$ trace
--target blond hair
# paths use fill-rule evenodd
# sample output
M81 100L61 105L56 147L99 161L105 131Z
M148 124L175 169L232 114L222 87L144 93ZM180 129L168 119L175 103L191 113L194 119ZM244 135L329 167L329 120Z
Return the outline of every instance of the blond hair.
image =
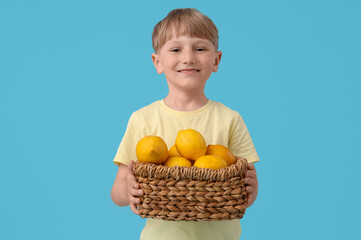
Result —
M218 31L215 25L211 19L197 10L193 8L185 8L183 9L175 9L169 12L167 16L161 21L156 24L153 30L152 37L152 42L154 51L156 52L162 48L166 42L174 37L185 36L202 38L210 40L212 42L216 49L218 49Z

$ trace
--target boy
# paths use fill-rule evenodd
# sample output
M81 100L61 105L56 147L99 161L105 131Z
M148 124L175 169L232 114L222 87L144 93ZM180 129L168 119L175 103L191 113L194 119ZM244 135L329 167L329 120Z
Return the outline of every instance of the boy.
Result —
M159 74L164 73L169 89L168 95L162 100L157 101L133 113L129 119L128 126L113 162L120 166L111 193L113 202L121 207L129 205L134 214L139 214L136 205L143 193L136 181L132 171L133 160L136 160L135 151L137 142L146 135L153 135L160 136L166 143L168 147L173 146L178 130L193 128L200 132L204 137L207 144L221 144L229 148L235 155L247 158L249 162L246 178L246 189L249 201L247 207L251 206L256 198L258 190L258 182L255 168L252 162L260 161L245 124L239 113L228 108L222 104L207 99L204 92L206 82L212 73L217 71L222 54L218 49L218 30L210 19L195 9L175 9L156 25L152 35L153 47L155 51L152 55L154 66ZM184 239L231 240L240 238L241 233L240 220L207 222L209 221L167 221L159 219L148 218L140 237L143 240Z

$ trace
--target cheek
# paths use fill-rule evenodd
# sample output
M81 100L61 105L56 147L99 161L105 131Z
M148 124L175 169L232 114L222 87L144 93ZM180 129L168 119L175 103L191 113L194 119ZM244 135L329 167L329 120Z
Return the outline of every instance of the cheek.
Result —
M175 62L170 59L166 59L165 61L164 59L162 66L163 64L164 68L169 69L174 68L176 64L175 63Z
M175 67L170 64L169 63L169 62L163 65L164 66L164 70L168 72L173 70L174 68Z
M211 71L214 69L214 62L212 61L208 61L207 64L207 69Z
M214 63L214 57L211 55L206 55L208 56L203 59L203 64L209 68L213 67Z

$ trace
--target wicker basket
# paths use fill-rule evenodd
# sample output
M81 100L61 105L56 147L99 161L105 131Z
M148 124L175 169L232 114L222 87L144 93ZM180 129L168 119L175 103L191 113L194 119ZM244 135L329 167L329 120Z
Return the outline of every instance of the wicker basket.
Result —
M247 160L238 156L236 163L232 165L218 170L204 169L193 167L174 167L170 168L165 166L148 163L134 162L133 170L140 187L144 192L141 203L137 205L141 218L154 218L177 221L213 221L237 219L242 218L245 212L247 200L247 196L244 183L244 178L247 167Z

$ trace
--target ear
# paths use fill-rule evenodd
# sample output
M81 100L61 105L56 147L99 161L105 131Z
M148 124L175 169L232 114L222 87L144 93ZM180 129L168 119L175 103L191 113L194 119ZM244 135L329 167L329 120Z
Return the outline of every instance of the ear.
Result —
M158 74L162 74L163 73L163 69L160 62L159 55L155 54L157 53L152 53L151 58L152 56L152 60Z
M218 67L222 56L222 52L220 51L218 51L216 56L214 65L212 70L213 72L217 72L218 71Z

